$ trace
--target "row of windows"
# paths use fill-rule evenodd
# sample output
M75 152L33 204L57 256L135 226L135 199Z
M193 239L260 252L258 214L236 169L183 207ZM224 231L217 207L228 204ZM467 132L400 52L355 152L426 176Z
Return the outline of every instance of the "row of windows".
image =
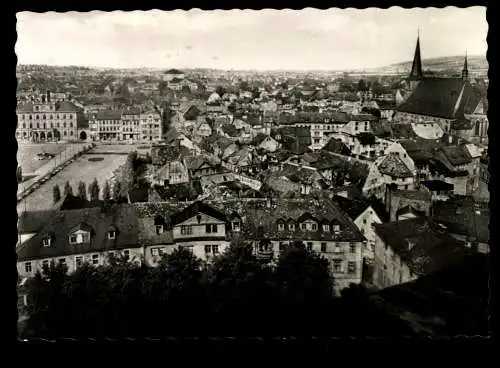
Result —
M355 254L357 249L357 243L353 242L349 244L349 249L350 253ZM320 245L320 250L323 254L327 252L327 243L323 241ZM262 244L260 245L259 246L259 250L272 250L272 244L267 245L263 244ZM333 249L334 253L342 253L342 250L339 244L335 244L335 245ZM287 243L285 242L279 242L279 251L283 251ZM309 250L313 250L313 242L306 242L305 244L307 249Z
M205 225L205 232L208 233L217 233L218 231L218 225L216 224L209 224ZM191 235L192 233L193 226L191 225L182 225L181 228L181 234L184 235Z
M20 121L25 119L30 120L36 119L34 120L45 119L76 119L76 115L68 114L58 114L44 115L46 114L38 115L30 115L32 114L27 115L23 114L19 114Z
M38 129L55 128L59 128L62 126L61 125L58 121L57 123L52 123L48 124L44 123L36 123L36 128ZM22 128L24 128L24 129L28 126L32 129L34 124L30 123L27 125L26 123L22 123ZM65 121L62 125L63 129L67 127L67 125ZM69 127L73 127L73 123L71 121L69 124Z
M308 230L317 231L318 229L318 224L316 223L301 223L300 225L300 229L303 230ZM325 232L330 232L330 228L334 232L340 232L340 225L336 224L335 224L330 227L331 226L328 224L323 224L321 229ZM278 222L278 230L280 231L284 231L285 229L285 224L280 222L279 224ZM295 231L296 227L294 223L289 223L288 226L288 230L293 231Z
M99 265L100 261L100 254L91 254L91 258L89 263L93 265ZM74 256L75 263L76 267L82 266L84 262L84 256L80 255L78 256ZM25 273L33 273L33 267L32 262L25 262L24 267L25 265ZM66 258L60 258L56 261L61 265L66 265ZM130 250L124 250L122 255L126 258L130 258ZM49 260L42 260L42 267L49 267ZM111 257L115 256L115 252L112 251L108 253Z
M21 132L22 131L17 131L16 135L19 139L22 135L25 139L26 137L27 139L28 133L27 131ZM64 131L62 132L62 136L68 136L68 132ZM69 134L69 136L73 136L73 131L70 131ZM50 133L51 134L50 130L48 133L47 131L47 135L48 137ZM44 132L41 132L40 135L44 134ZM37 132L34 132L34 134L37 134ZM42 137L41 137L42 139L44 138ZM54 135L56 135L55 133Z
M332 271L335 273L343 273L345 272L343 268L344 261L340 259L335 259L333 260L332 261ZM353 261L348 261L347 264L347 273L350 274L356 274L357 270L357 262Z

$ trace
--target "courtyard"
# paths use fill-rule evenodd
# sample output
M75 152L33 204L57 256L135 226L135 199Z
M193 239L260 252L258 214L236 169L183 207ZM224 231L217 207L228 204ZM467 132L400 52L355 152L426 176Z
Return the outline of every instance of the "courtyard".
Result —
M81 181L85 182L87 188L96 177L102 194L105 181L111 179L113 171L125 163L127 156L123 154L104 154L101 156L94 154L89 155L85 154L80 157L47 181L17 204L18 213L25 211L49 209L53 207L53 187L58 184L63 195L64 186L67 181L72 185L74 195L78 189L78 183ZM103 158L97 161L89 161L89 158L95 158L97 157Z

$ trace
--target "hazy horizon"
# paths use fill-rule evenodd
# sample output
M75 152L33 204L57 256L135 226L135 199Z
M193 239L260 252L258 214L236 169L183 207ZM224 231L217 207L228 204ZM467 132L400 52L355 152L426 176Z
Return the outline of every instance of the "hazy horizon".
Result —
M71 66L103 69L210 69L244 71L336 71L373 69L411 61L419 28L422 60L463 55L485 57L487 49L487 35L486 8L476 6L462 9L454 7L405 9L398 7L386 9L336 9L320 10L309 8L302 10L254 10L204 11L198 9L187 11L138 11L45 13L17 12L18 40L15 47L19 65Z

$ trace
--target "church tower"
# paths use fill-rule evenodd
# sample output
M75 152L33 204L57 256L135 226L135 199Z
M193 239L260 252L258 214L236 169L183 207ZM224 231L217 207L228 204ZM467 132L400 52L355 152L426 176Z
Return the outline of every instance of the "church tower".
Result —
M463 80L467 80L469 76L468 71L468 67L467 52L465 56L464 63L462 73L462 78Z
M417 42L413 60L412 67L408 80L410 84L410 88L413 90L418 84L420 80L424 79L422 68L420 45L419 34L417 37Z

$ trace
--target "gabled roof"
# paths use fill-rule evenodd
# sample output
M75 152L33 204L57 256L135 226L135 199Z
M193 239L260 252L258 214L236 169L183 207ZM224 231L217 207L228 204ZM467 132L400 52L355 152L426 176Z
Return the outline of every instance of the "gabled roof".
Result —
M327 198L318 200L306 199L295 199L273 198L271 208L266 207L266 200L225 202L211 203L227 213L238 212L245 219L243 229L244 235L256 239L302 240L347 241L357 242L366 240L351 219L334 203ZM320 223L337 223L341 225L341 231L338 235L331 231L323 231L319 226L317 230L305 231L296 226L292 231L287 227L282 231L278 231L277 222L280 219L287 223L293 222L297 223L307 212Z
M18 222L18 231L20 234L31 233L35 233L39 231L47 221L48 221L58 212L55 210L45 210L41 211L27 211L23 212L19 215Z
M398 111L421 115L433 116L448 119L454 119L459 117L463 114L465 104L470 97L470 83L460 78L424 78L419 84L410 96L399 106ZM460 97L463 88L466 88L460 102L459 109L455 112L455 107Z
M127 205L115 205L105 212L98 208L93 208L78 210L59 211L46 222L37 234L18 247L17 251L19 261L57 257L61 257L78 254L133 247L138 245L137 232L137 224L134 207ZM71 232L78 229L87 230L93 229L90 243L78 244L69 244L69 236ZM116 239L110 240L107 236L109 225L114 225L118 231ZM54 234L50 247L44 247L41 242L47 233Z
M419 217L410 219L381 224L374 224L375 231L382 239L410 268L416 275L423 275L438 271L470 254L467 248L464 247L461 242L453 237L439 226L425 217Z
M462 146L448 146L443 148L442 146L441 151L451 165L455 166L467 164L471 162L471 158L467 150Z
M434 204L433 219L438 222L445 225L449 232L466 236L470 238L476 238L479 242L488 243L490 235L489 227L490 217L490 211L487 204L476 203L472 198L463 197L465 198L454 198L444 202L440 200Z
M381 173L394 177L400 178L404 178L413 177L413 174L399 156L391 154L384 157L378 165L378 168Z
M171 224L174 226L183 222L201 213L222 221L228 221L225 213L214 208L200 201L197 201L192 204L186 208L181 211L176 213L171 216Z
M354 222L370 205L367 201L350 199L340 196L335 195L331 200L337 203L340 208L349 215Z
M326 145L321 148L321 150L339 154L344 155L349 155L352 153L351 152L347 146L339 139L334 138L332 137L327 143Z

